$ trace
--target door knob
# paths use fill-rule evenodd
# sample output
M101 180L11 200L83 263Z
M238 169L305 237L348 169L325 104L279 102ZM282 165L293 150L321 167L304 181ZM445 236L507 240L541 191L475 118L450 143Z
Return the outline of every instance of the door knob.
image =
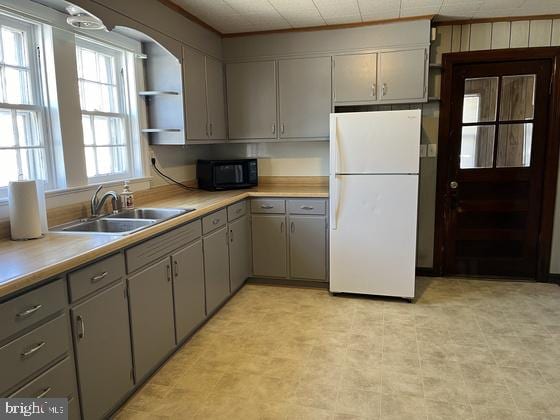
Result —
M451 181L450 184L450 188L455 190L456 189L458 188L458 182L455 181Z

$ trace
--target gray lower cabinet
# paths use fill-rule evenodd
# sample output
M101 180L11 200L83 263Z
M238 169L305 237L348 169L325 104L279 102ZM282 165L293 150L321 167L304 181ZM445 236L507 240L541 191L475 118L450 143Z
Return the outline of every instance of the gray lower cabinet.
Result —
M175 346L175 332L173 306L173 292L171 266L171 261L169 257L152 265L128 279L129 301L134 362L135 378L141 380L154 369Z
M326 281L326 220L325 216L317 216L289 215L289 246L290 268L290 277L300 279L317 280Z
M249 217L245 215L240 218L229 223L229 241L230 239L229 249L230 283L232 292L239 289L250 275L251 271L251 235Z
M204 261L206 300L206 306L207 314L211 314L227 299L230 294L229 275L229 265L228 242L227 227L223 227L211 233L203 238Z
M285 215L259 214L252 214L252 221L253 265L253 273L255 276L276 277L283 278L287 277L287 246L286 219Z
M72 316L78 376L83 418L86 420L103 418L108 414L133 386L129 320L128 310L124 284L120 282L77 305L71 310Z
M173 290L175 314L175 325L177 342L182 341L202 323L206 317L205 306L205 296L204 273L202 241L198 240L184 249L178 251L172 255L173 269Z

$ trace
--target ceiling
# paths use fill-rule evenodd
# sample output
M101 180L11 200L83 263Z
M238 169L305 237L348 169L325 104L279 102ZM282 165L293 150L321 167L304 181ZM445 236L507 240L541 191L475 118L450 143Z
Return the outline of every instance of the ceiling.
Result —
M435 21L472 19L511 16L520 16L560 14L560 0L170 0L175 4L221 33L226 34L342 24L430 15L437 15Z

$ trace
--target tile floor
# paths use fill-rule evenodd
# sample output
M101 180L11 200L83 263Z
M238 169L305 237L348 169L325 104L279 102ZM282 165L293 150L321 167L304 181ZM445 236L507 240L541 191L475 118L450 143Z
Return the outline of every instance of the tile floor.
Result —
M323 290L254 285L247 285L180 350L118 413L118 419L153 419L170 417L177 419L396 419L560 419L560 287L555 285L472 280L420 278L418 282L418 298L415 304L388 299L333 297Z

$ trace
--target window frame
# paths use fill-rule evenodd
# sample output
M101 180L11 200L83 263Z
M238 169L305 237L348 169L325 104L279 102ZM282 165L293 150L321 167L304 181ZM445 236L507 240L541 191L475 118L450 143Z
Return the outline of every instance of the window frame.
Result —
M132 123L133 118L130 100L130 82L129 73L127 68L128 62L126 55L129 53L126 49L117 47L113 45L80 35L75 36L76 53L80 47L91 50L113 57L115 61L115 79L117 90L117 99L118 112L111 112L94 110L94 111L83 109L80 101L80 108L81 115L90 117L90 122L95 117L121 118L122 123L123 137L126 150L127 167L125 172L114 172L104 175L98 175L91 177L86 176L88 185L114 181L130 179L134 177L136 172L134 157L134 140L132 134L133 130ZM102 147L120 147L111 145L105 146L100 146L94 145L93 148ZM87 81L87 79L78 78L78 90L81 81ZM84 142L83 147L84 155L87 147ZM76 55L76 67L78 71L78 58Z
M42 76L42 60L41 56L42 48L43 34L41 25L0 9L0 27L5 26L21 31L25 33L25 43L28 63L27 67L12 65L0 64L6 67L29 70L29 92L32 99L31 104L18 104L0 101L0 109L13 112L22 111L29 111L34 112L37 118L37 124L38 146L23 146L17 145L13 147L0 147L3 150L16 150L43 149L45 161L44 166L45 185L46 189L56 189L52 143L52 137L50 129L50 121L46 106L45 93L46 89L45 82ZM6 200L8 195L8 186L0 186L0 200ZM37 168L29 171L34 172Z

